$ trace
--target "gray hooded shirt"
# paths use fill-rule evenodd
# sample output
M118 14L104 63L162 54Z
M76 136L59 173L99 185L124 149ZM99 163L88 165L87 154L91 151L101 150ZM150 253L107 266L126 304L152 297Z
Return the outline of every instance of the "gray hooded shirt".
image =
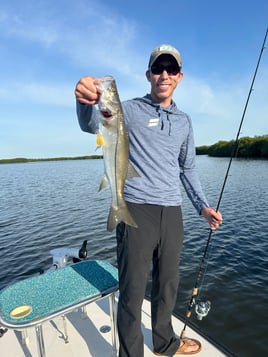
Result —
M199 214L203 208L209 206L202 190L195 166L195 148L191 121L189 116L183 112L179 110L174 102L168 107L163 107L153 102L150 95L122 102L122 106L124 113L124 118L128 132L129 138L129 158L131 162L141 176L126 180L125 185L124 196L126 201L143 204L153 204L165 206L180 206L182 203L182 196L179 181L181 181L189 197ZM77 101L77 113L80 126L82 130L91 133L96 134L99 129L99 116L98 112L94 106L81 104Z

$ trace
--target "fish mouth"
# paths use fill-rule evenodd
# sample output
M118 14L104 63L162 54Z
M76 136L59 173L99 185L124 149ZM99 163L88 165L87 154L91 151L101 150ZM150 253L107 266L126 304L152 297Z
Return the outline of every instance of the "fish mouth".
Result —
M106 110L101 110L101 112L102 116L106 119L110 119L114 116L113 115L110 111Z

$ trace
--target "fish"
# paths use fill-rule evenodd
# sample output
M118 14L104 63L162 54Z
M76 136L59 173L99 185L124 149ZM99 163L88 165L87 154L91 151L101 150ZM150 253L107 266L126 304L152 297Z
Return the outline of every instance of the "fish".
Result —
M118 223L123 222L136 228L138 227L127 206L124 197L124 187L126 179L128 179L140 176L132 164L129 160L129 140L124 118L123 112L115 80L112 76L106 76L96 82L97 89L100 94L98 105L101 127L97 135L96 140L97 146L102 147L104 162L104 173L99 187L99 191L110 186L112 199L107 222L107 230L111 232L115 229Z

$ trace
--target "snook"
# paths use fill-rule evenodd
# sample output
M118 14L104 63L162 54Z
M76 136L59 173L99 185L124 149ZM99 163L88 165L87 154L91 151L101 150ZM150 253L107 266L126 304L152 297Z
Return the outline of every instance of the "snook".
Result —
M122 108L119 97L115 81L112 76L104 76L98 85L101 94L98 104L99 107L100 119L102 126L97 138L97 145L102 146L104 160L105 172L100 185L99 191L110 185L112 197L112 202L107 223L107 231L113 231L118 223L122 221L129 225L136 227L137 226L128 209L124 199L124 190L125 180L134 177L138 177L139 175L129 161L129 145L128 136L124 121Z

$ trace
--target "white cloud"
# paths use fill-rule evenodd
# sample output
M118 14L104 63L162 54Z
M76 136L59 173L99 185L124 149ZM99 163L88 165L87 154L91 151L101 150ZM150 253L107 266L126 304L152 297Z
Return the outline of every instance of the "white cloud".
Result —
M11 39L18 39L23 40L29 42L36 42L45 46L48 47L57 42L58 38L58 35L56 30L49 19L38 16L38 13L35 12L33 17L33 11L31 8L31 12L27 12L27 7L25 7L24 12L20 12L19 9L14 11L10 9L5 11L2 10L0 14L0 22L1 34L4 38Z
M32 3L35 9L34 14L31 6L23 6L23 11L18 8L13 12L11 7L6 10L0 10L0 24L1 36L17 40L36 43L45 48L49 48L56 53L67 55L70 60L80 66L88 68L94 68L104 66L107 68L115 69L120 73L131 73L132 71L130 64L137 60L138 55L133 53L132 44L136 37L138 29L136 23L122 16L109 8L94 1L86 2L68 1L69 12L64 12L64 7L48 7L42 6L42 2L38 3Z
M24 103L39 104L51 106L74 107L74 84L69 84L71 85L61 83L59 84L51 84L36 82L31 82L27 83L23 82L11 82L8 87L0 89L0 100L2 101L16 103ZM17 93L16 97L13 93Z
M211 144L219 140L230 140L235 138L246 103L252 79L247 76L232 82L228 79L228 83L209 82L199 78L185 78L185 83L182 82L175 95L175 100L180 108L189 113L192 118L195 130L195 134L197 145ZM268 75L268 71L264 70L262 74L255 83L254 90L251 95L245 115L241 132L241 136L251 136L268 134L268 122L267 118L268 108L268 96L267 91Z

